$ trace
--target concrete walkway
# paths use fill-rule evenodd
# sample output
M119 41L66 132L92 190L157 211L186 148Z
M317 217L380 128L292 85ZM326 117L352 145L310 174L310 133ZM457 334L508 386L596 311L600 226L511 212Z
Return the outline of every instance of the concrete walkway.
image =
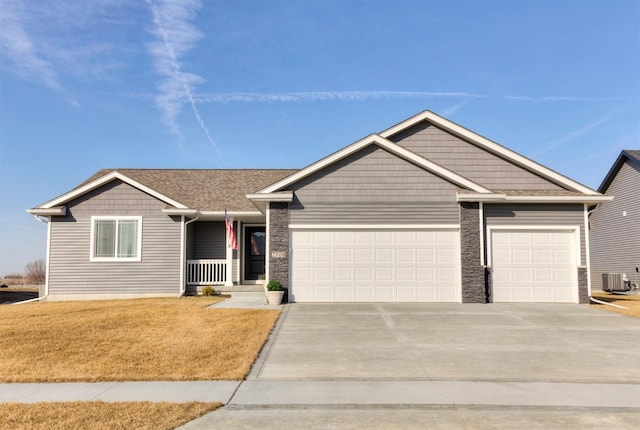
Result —
M175 382L153 381L155 382L109 382L87 383L24 383L0 384L0 403L14 402L19 403L89 401L119 402L132 401L173 402L189 402L193 401L212 402L219 401L225 404L229 402L240 383L239 381L197 381Z

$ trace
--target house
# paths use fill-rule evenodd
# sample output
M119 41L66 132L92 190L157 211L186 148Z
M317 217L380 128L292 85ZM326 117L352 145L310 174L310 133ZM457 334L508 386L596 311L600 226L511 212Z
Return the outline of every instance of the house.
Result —
M116 169L102 170L73 190L27 211L48 221L47 300L181 295L200 285L218 285L229 289L266 279L279 279L289 292L290 302L555 302L586 303L590 294L587 207L612 199L427 110L381 132L370 135L300 170L156 170ZM234 251L229 236L234 233L239 247ZM225 212L234 229L225 230Z
M604 179L598 190L602 194L615 197L613 201L603 204L595 209L590 216L591 271L592 275L593 288L599 290L603 288L602 273L625 273L631 281L635 283L636 275L635 268L640 266L640 150L624 150L619 156Z

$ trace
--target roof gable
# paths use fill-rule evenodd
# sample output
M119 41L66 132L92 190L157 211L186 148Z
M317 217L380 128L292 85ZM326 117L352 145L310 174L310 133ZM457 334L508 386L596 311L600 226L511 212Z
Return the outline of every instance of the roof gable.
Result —
M491 193L490 190L456 173L418 155L377 134L372 134L316 162L300 170L286 178L261 190L260 193L271 193L282 190L311 175L371 145L376 145L395 155L440 177L462 188L470 190L479 193Z
M118 179L145 192L178 209L222 210L226 208L230 211L255 211L255 206L245 196L296 171L288 169L257 169L249 170L233 169L217 170L191 169L106 169L100 171L76 188L38 207L39 208L49 208L61 205L109 182Z
M618 157L605 177L598 189L599 192L604 194L606 192L618 173L625 162L627 162L635 166L637 166L636 169L640 169L640 150L623 150Z
M427 121L432 124L452 134L469 141L478 146L534 173L560 185L567 189L580 192L587 195L594 195L598 194L596 191L564 176L511 150L436 114L429 111L424 111L379 133L381 137L389 138L423 121Z
M458 185L402 158L373 143L354 153L292 184L291 189L303 205L313 202L351 203L362 202L394 202L455 201L456 192L460 189Z
M418 154L492 190L505 188L506 183L511 189L530 190L567 190L555 182L541 176L500 156L436 126L427 121L423 121L393 136L389 139Z

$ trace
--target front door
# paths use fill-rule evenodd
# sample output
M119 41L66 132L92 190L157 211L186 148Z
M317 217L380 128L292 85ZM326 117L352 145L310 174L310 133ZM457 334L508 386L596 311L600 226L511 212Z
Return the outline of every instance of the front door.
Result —
M259 227L246 227L244 239L245 258L244 271L244 280L259 280L265 272L266 232L264 226Z

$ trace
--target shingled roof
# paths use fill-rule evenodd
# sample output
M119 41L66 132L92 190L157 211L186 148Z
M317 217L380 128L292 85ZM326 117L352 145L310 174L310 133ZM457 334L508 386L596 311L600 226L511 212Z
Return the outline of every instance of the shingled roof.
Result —
M257 208L245 196L261 189L284 178L297 171L290 169L222 169L218 170L202 169L102 169L95 174L77 188L115 171L145 186L190 208L203 210L220 211L226 209L230 211L253 211Z

